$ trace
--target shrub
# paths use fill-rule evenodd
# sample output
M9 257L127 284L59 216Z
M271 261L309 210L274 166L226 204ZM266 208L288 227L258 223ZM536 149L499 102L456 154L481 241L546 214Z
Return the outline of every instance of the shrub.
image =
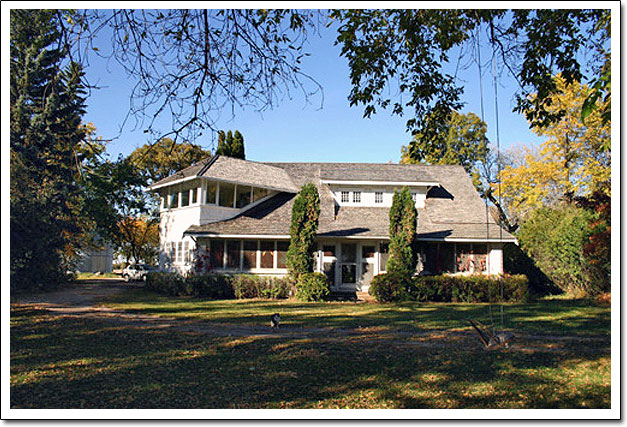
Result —
M193 295L194 297L212 299L231 299L235 297L233 286L234 277L220 274L204 274L202 275L192 275L185 279L188 287L189 295Z
M595 215L581 208L569 206L556 209L544 208L532 212L529 217L522 225L518 235L521 247L535 262L538 267L563 291L572 295L594 295L609 290L609 280L599 280L599 276L590 267L590 260L585 257L585 248L594 232L592 225L596 220Z
M300 276L296 284L296 298L302 301L320 301L330 294L330 286L326 276L321 273L316 272L314 273L305 273Z
M234 297L233 290L231 283L232 277L223 275L196 275L184 277L176 273L155 272L147 274L146 281L146 288L161 294L172 296L192 296L200 298L217 299L229 299Z
M546 274L535 264L534 260L527 255L519 246L513 243L506 243L503 248L503 265L506 273L512 275L525 275L528 279L530 292L539 295L559 294L563 291L556 286Z
M465 302L469 303L480 302L522 302L528 300L528 281L525 275L505 276L484 276L480 275L466 276L426 276L416 277L408 281L397 275L389 273L375 276L368 291L379 302L407 301L434 302ZM504 293L501 299L501 287Z
M238 275L233 278L232 286L234 291L234 295L236 299L253 298L280 299L289 298L292 288L291 282L287 278L266 276L246 275Z
M369 289L369 294L373 296L377 301L382 302L402 301L407 299L407 294L405 289L408 282L402 274L394 273L386 273L375 276L372 280Z
M185 295L184 278L177 273L157 272L151 272L146 275L146 288L155 292L158 293L171 296L176 296Z

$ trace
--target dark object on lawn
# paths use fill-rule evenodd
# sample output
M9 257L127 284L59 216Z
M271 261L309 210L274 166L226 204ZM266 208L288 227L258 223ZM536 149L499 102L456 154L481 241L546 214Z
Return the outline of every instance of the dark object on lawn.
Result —
M281 319L279 314L277 313L276 313L271 316L271 327L273 328L277 328L278 330L279 324Z
M486 348L500 347L503 346L508 349L510 343L514 338L514 334L510 332L501 332L494 334L486 327L478 321L469 320L469 322L479 336L481 340Z

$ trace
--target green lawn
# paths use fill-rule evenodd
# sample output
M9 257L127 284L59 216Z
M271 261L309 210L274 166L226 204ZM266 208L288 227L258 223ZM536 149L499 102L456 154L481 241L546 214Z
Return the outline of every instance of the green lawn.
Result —
M407 303L387 304L340 302L318 303L306 303L289 300L281 301L253 300L204 301L191 298L171 298L137 289L106 302L106 306L130 312L168 317L200 320L231 324L266 325L272 313L279 312L282 318L282 325L299 328L316 327L344 328L371 327L392 330L439 329L454 330L470 330L468 319L476 319L487 325L492 324L499 328L507 329L528 333L551 335L585 335L610 336L610 310L585 300L550 299L528 304L493 304Z
M368 337L337 334L221 337L169 329L131 327L110 321L73 317L60 318L30 307L14 307L11 314L11 407L16 408L610 408L609 310L580 301L558 300L503 307L506 326L525 333L603 338L584 342L551 340L518 344L509 349L485 351L474 337L438 337L437 329L458 330L466 328L465 319L471 316L485 321L489 313L486 305L452 304L399 304L309 303L258 301L219 301L177 300L134 290L106 304L142 313L204 320L216 324L266 324L270 313L281 312L286 330L304 327L328 327L332 330L368 325L376 332ZM377 339L376 330L403 331L398 340ZM417 328L434 330L430 339L412 338L407 332ZM493 315L498 319L500 307L493 306Z

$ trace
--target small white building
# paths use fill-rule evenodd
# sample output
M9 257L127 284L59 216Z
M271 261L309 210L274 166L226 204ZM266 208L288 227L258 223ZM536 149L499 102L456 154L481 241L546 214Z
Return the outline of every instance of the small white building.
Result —
M389 212L394 191L407 185L414 198L418 214L417 234L418 270L421 274L466 273L499 274L503 272L502 244L517 240L493 221L462 166L345 163L263 163L218 156L203 160L149 187L161 195L160 252L160 269L167 271L188 272L193 269L199 272L249 273L265 275L285 275L293 199L303 185L309 182L316 184L320 196L321 208L317 237L318 249L314 255L317 271L325 273L331 282L333 290L344 291L366 290L373 276L384 272L388 257L389 229Z

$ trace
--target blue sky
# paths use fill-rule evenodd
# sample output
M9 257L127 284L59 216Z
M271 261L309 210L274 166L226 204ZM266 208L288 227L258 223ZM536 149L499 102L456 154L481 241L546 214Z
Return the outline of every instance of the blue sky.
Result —
M303 96L295 92L292 99L286 99L277 107L262 114L249 110L236 110L233 118L230 110L225 112L217 124L218 129L240 130L245 139L247 159L262 161L399 162L400 148L412 139L405 126L408 117L393 116L389 111L381 110L369 119L363 119L363 107L350 107L347 98L350 91L349 71L346 59L340 56L340 46L333 46L334 32L327 30L322 37L311 35L305 49L312 55L304 60L302 70L316 79L324 88L324 103L320 109L320 98L313 97L308 105ZM151 141L141 128L133 130L134 124L132 119L119 131L128 110L128 100L133 83L113 61L107 62L94 56L86 72L91 83L96 83L103 88L92 92L87 101L88 106L85 120L95 124L99 134L106 139L115 138L109 145L107 150L113 159L120 154L127 155L135 148ZM515 85L511 78L500 77L498 91L500 139L502 148L520 144L538 144L543 141L530 132L523 116L512 112ZM480 116L480 93L477 67L473 66L459 75L465 82L465 92L463 99L467 104L463 112L471 111ZM484 70L483 87L484 108L490 142L496 143L496 124L494 112L494 92L491 73ZM213 148L211 135L206 134L194 142L206 148ZM161 131L168 132L168 119L158 122Z

